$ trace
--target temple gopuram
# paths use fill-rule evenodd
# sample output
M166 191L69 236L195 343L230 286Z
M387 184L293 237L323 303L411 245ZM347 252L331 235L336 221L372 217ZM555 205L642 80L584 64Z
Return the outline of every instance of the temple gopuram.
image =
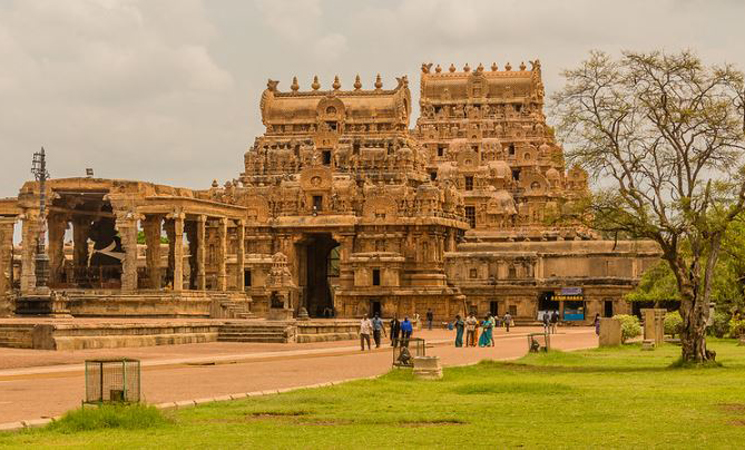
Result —
M270 79L259 103L265 131L244 154L244 168L235 179L203 189L185 189L134 181L88 177L51 179L46 183L49 272L48 289L64 293L69 313L75 317L173 317L290 320L310 318L354 318L379 312L383 317L423 315L430 308L439 322L467 312L510 314L518 321L533 322L541 311L558 310L565 321L590 322L598 312L602 317L631 311L624 297L658 256L657 247L646 241L608 241L573 220L557 220L588 192L587 175L580 167L566 168L562 149L546 122L540 62L519 66L462 68L422 65L420 88L420 116L410 130L412 105L408 77L400 77L393 88L384 88L379 74L370 89L364 89L359 77L347 88L337 78L324 90L316 77L305 91L295 78L285 91L278 82ZM36 290L34 249L39 233L39 182L26 182L17 197L0 200L0 292L7 310L23 315L23 298ZM19 221L23 241L19 249L13 246L13 233Z

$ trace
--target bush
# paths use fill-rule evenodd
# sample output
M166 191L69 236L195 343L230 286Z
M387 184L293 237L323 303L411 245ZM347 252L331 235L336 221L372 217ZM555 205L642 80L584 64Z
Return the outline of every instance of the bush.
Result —
M673 337L680 334L682 328L683 322L681 315L677 310L673 312L668 312L665 317L664 326L664 333Z
M153 428L165 425L169 422L158 409L153 406L149 406L138 404L124 405L103 405L99 407L89 406L66 413L59 421L54 422L49 426L52 430L64 433L72 433L84 431L116 428L130 430Z
M728 336L732 338L739 338L745 336L745 319L741 319L737 317L733 317L729 323L729 329Z
M715 312L713 319L712 324L707 330L709 334L718 338L722 338L726 336L729 329L730 315L724 312Z
M635 316L629 315L623 315L623 314L612 317L621 321L622 341L625 342L630 339L632 339L641 335L642 331L639 319Z

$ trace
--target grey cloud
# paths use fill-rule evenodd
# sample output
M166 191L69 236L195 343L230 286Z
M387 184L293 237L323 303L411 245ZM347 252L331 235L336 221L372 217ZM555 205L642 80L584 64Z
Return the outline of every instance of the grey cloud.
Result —
M420 63L429 61L445 65L514 64L537 58L542 60L548 93L562 86L560 70L577 64L593 47L616 53L623 49L692 48L710 62L732 62L745 70L745 54L740 50L745 34L740 24L745 12L745 2L692 0L618 1L581 0L541 1L414 0L363 2L343 0L258 0L252 3L241 0L204 1L200 0L0 0L0 196L13 196L27 177L31 154L44 144L48 148L53 176L81 175L91 165L100 176L141 179L192 187L207 187L213 178L223 181L241 173L243 154L262 130L258 103L267 78L281 79L280 88L287 90L294 75L305 90L316 73L327 87L338 74L344 87L350 87L357 73L369 88L378 72L390 87L398 76L408 73L416 105Z

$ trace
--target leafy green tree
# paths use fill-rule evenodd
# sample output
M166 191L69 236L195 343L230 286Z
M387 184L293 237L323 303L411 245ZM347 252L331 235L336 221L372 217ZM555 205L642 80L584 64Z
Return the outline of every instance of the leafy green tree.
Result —
M741 156L745 146L745 87L743 73L729 65L708 67L691 52L668 54L660 52L642 53L626 52L617 60L602 52L592 52L589 58L574 69L565 71L566 85L554 98L560 122L558 129L569 146L568 160L581 165L595 179L604 183L582 203L579 218L595 217L594 224L601 230L656 241L674 277L680 299L682 360L688 362L705 362L712 354L706 350L706 327L715 272L725 236L733 221L745 208L745 170Z

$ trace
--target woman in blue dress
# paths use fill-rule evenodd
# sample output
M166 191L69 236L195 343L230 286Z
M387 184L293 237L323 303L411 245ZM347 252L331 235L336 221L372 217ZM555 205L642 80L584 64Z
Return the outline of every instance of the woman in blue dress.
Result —
M492 323L489 319L489 317L486 317L481 324L483 330L481 335L479 339L479 347L485 347L491 345L492 337Z
M454 324L453 325L456 331L455 343L455 347L463 347L463 335L465 326L465 322L462 320L460 315L456 315Z

